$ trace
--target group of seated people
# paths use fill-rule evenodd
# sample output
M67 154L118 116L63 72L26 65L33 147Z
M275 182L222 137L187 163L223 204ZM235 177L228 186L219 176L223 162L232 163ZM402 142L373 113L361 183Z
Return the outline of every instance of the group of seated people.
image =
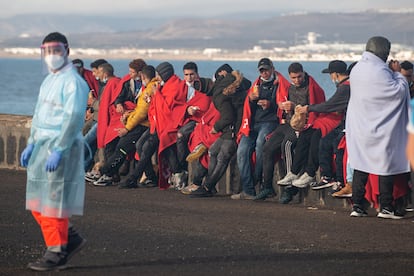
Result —
M92 71L85 69L81 60L72 60L91 88L84 131L85 139L85 180L96 186L108 186L119 182L118 188L125 189L145 187L173 188L193 197L210 197L217 193L216 185L225 173L231 160L235 157L240 176L240 190L231 195L232 200L263 200L276 196L275 183L283 187L280 202L289 203L301 188L310 187L315 190L330 188L333 197L348 198L352 197L352 183L353 169L347 160L345 119L351 92L349 74L356 62L349 65L340 60L332 60L321 73L328 73L337 88L332 97L326 100L324 91L300 63L292 62L288 69L289 80L277 71L269 58L261 58L257 67L259 76L252 82L226 63L217 68L213 78L200 78L196 63L188 62L183 67L183 80L176 73L171 63L163 62L155 67L140 59L133 59L129 65L129 73L122 78L115 76L113 66L103 59L94 61L91 65ZM411 76L405 75L412 88L412 64L405 61L400 71L411 69ZM274 180L275 163L279 167L282 177ZM407 188L403 194L408 200L410 192ZM402 180L408 188L408 177ZM372 184L379 181L371 178ZM191 174L187 173L191 163Z

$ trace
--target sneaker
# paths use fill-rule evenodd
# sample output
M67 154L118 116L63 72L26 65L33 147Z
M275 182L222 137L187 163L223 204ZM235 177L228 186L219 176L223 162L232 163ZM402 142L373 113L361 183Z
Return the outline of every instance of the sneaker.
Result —
M413 212L414 210L414 208L413 204L410 203L409 202L405 208L405 211L408 212Z
M231 195L231 197L229 198L236 200L254 200L255 198L255 196L247 194L248 193L242 192L237 194Z
M183 172L177 173L172 174L172 175L170 178L170 183L175 189L180 191L181 190L186 186L187 186L188 174L188 172L184 171Z
M192 185L187 186L181 190L181 193L187 195L188 195L197 190L200 186L199 186L195 184L190 184Z
M127 179L126 181L120 183L118 188L121 189L129 189L138 188L137 181L135 181L131 179Z
M325 176L322 176L320 182L316 183L310 187L314 190L317 190L326 188L331 187L335 184L336 181L333 178Z
M112 177L110 176L108 176L104 174L104 175L101 176L98 180L93 182L93 185L96 186L100 186L105 187L103 186L108 186L112 185Z
M298 193L298 188L291 186L286 188L285 188L282 194L280 199L280 203L285 204L287 204L292 201L294 196Z
M282 179L277 182L278 185L287 186L287 185L291 185L292 181L297 179L299 178L298 175L291 173L293 172L288 172L286 176Z
M345 184L345 187L344 187L338 191L333 193L332 195L333 197L344 198L348 198L352 197L352 184L348 182L348 183Z
M86 172L85 175L85 181L90 182L94 182L98 180L101 176L99 171L97 171L91 170L93 171Z
M138 187L143 188L150 188L157 187L158 185L158 181L154 181L150 179L146 179L145 181L139 183L138 186Z
M393 219L402 219L403 217L402 215L398 214L398 213L391 210L391 208L385 207L383 208L382 208L380 212L379 212L377 216L378 218Z
M39 271L61 270L66 268L67 259L67 255L66 252L52 252L48 250L47 250L44 255L44 256L34 262L30 263L29 263L27 267L32 270Z
M255 200L265 200L266 198L270 198L276 196L276 194L273 188L266 188L262 190L258 193L254 199Z
M306 171L305 173L301 175L298 179L292 181L292 185L299 188L304 188L311 184L311 183L315 182L315 178L313 175L313 177L308 175Z
M212 197L213 195L212 191L207 190L204 186L200 186L194 191L193 191L189 194L191 198L204 197Z
M366 217L368 214L365 210L358 205L355 204L353 207L353 210L350 215L352 217Z
M191 153L187 156L186 160L187 162L191 162L195 161L201 157L207 150L207 148L204 144L200 143L202 144L197 145Z
M82 237L78 234L74 234L76 235L69 235L67 247L66 246L67 258L66 256L67 261L70 259L77 253L86 245L87 241L87 240Z

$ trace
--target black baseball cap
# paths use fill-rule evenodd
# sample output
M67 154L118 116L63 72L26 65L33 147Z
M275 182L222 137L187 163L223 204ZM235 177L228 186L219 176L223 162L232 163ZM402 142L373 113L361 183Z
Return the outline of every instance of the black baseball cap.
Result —
M344 61L338 60L335 60L331 61L326 69L322 70L322 73L337 73L341 74L346 73L347 69L347 65Z
M268 58L263 58L259 61L258 66L258 70L264 69L269 70L273 67L273 65L272 61Z

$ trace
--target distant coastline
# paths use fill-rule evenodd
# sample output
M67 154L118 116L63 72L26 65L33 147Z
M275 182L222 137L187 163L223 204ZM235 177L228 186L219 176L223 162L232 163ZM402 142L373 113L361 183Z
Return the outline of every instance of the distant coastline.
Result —
M104 49L94 48L71 48L71 56L74 57L88 59L94 59L106 57L117 59L131 59L138 58L162 60L185 60L228 61L252 61L257 60L263 57L268 57L276 61L328 61L336 59L342 60L349 62L359 60L365 47L365 44L329 44L309 43L285 48L281 48L263 49L259 46L255 46L251 49L243 50L232 50L217 48L193 49L167 49L163 48L149 49L125 48ZM25 58L34 59L40 57L40 48L9 47L0 49L0 58ZM393 43L390 58L398 60L414 60L414 48L407 46Z
M263 57L268 57L276 61L329 61L335 59L341 59L345 61L354 61L359 59L360 54L346 55L338 53L339 54L307 54L305 53L285 55L280 55L276 53L270 53L266 51L260 52L250 53L246 51L226 51L222 53L206 54L200 51L177 50L154 53L148 53L137 51L128 51L124 52L120 49L116 49L98 50L99 53L85 53L85 51L71 48L70 56L85 59L96 59L104 57L110 57L114 59L131 59L138 58L161 60L178 60L223 61L255 61ZM35 51L38 49L31 49L27 48L17 49L17 48L12 51L9 49L0 49L0 58L4 58L35 59L40 57L40 51Z

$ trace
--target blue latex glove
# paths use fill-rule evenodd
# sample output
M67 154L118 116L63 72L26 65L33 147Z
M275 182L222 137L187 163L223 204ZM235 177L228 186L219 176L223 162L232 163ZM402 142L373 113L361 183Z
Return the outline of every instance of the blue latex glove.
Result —
M26 147L21 154L20 158L20 162L23 167L27 167L32 153L34 148L34 144L30 144L26 146Z
M46 162L46 171L48 172L52 172L56 170L59 165L62 156L61 152L57 151L53 151L48 158Z

